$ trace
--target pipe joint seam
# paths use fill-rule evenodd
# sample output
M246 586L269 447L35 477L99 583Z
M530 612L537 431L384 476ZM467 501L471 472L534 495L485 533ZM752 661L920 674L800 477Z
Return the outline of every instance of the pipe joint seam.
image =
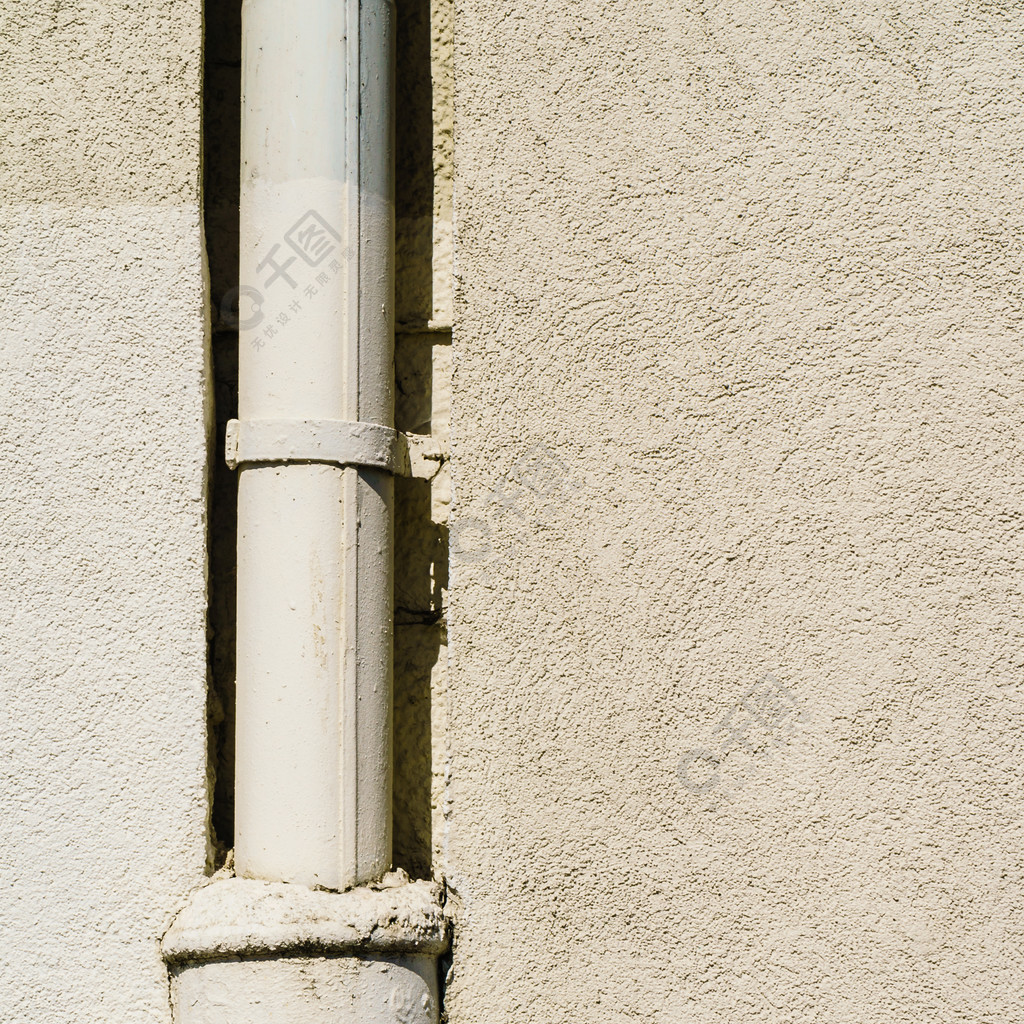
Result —
M195 963L237 957L350 954L359 955L440 955L449 948L450 922L442 903L442 888L435 883L421 881L383 887L362 887L339 893L308 889L300 885L222 876L193 893L161 940L161 951L167 964Z

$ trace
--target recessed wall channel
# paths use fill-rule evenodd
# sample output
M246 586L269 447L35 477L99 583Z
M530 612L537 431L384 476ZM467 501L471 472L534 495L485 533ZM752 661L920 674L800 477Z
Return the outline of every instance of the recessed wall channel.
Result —
M438 958L447 952L449 930L434 858L409 839L409 799L393 800L395 478L433 487L446 457L440 439L395 427L395 91L396 9L392 0L246 0L242 6L241 111L238 280L228 307L214 293L215 315L237 318L238 414L226 426L226 463L237 472L237 584L234 706L221 719L234 724L233 859L191 898L163 939L176 1024L328 1024L434 1024L440 1016ZM434 560L428 608L399 610L415 626L443 630L441 560ZM402 736L434 766L428 713L426 738L406 735L415 717L403 713ZM446 328L432 315L400 325L402 333L430 338ZM400 845L413 875L393 869L393 805L400 808ZM426 810L433 836L434 789L428 776ZM215 705L228 705L227 687L214 681ZM231 818L215 806L216 826ZM410 773L400 757L400 786Z

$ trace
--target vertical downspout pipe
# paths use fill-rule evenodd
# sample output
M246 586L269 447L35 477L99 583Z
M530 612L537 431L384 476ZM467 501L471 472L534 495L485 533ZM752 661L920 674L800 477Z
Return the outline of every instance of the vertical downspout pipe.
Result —
M359 455L360 437L393 435L393 127L394 7L391 0L245 0L243 10L240 272L239 420L231 425L235 439L249 437L251 452L236 451L239 466L235 870L240 876L341 890L381 877L391 862L393 480L386 460ZM347 447L323 441L348 432Z
M261 1024L438 1024L440 1003L438 958L450 944L441 886L393 874L376 885L391 861L392 569L393 473L414 471L393 427L393 7L390 0L245 0L243 8L243 97L240 255L239 418L228 423L227 462L239 470L235 865L192 893L162 937L174 1024L235 1020Z

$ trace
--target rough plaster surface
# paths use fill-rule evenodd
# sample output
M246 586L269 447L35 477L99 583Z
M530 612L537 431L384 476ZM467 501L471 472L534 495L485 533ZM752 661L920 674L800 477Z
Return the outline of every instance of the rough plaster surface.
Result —
M200 6L197 2L69 3L18 0L0 5L0 523L0 1020L14 1024L132 1024L169 1021L167 974L157 944L179 902L204 876L206 857L205 681L206 669L204 492L206 472L205 298L198 188Z
M74 206L116 203L166 205L195 203L198 192L200 141L199 125L202 0L153 0L132 4L116 0L5 0L0 6L0 120L3 126L3 146L0 150L0 196L4 203L45 201Z
M456 280L449 732L451 763L445 868L462 904L446 1006L453 1024L655 1021L667 1024L1020 1021L1024 924L1022 486L1024 482L1021 245L1024 240L1024 7L1007 3L549 3L458 0L456 24Z
M0 974L0 1020L37 1023L164 1021L167 1011L166 979L156 943L178 901L202 878L206 856L205 680L206 676L204 486L205 472L203 285L199 209L113 206L78 209L36 205L0 208L0 459L2 641L0 645Z

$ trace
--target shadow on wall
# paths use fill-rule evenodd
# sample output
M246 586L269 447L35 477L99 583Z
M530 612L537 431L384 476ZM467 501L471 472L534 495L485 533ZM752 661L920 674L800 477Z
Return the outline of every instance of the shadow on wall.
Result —
M223 464L225 422L237 415L237 325L241 0L207 0L204 84L204 193L206 242L210 281L212 352L217 432L211 467L209 521L209 592L210 678L208 708L213 799L211 829L221 859L232 843L234 820L235 588L237 476ZM442 592L447 589L447 528L433 521L430 481L399 479L396 486L395 767L394 863L418 878L432 874L432 673L445 639ZM433 252L434 240L433 116L430 0L398 0L398 52L396 224L396 313L400 325L396 346L396 425L409 433L432 433L433 346L444 340L424 330L434 310Z
M434 669L446 640L442 594L448 587L446 526L434 522L432 484L425 479L399 479L396 483L395 604L395 707L394 862L415 877L432 876L432 798ZM424 330L434 311L434 104L432 74L432 24L430 0L398 0L397 54L396 227L396 426L403 431L422 434L435 433L434 349L439 337Z
M241 0L207 0L205 23L204 110L204 215L210 291L216 436L210 471L208 552L209 574L209 686L208 690L209 762L213 785L211 837L221 858L232 844L234 812L235 599L237 476L223 462L225 422L237 415L238 353L237 314L231 299L237 295L239 227Z
M448 587L447 526L434 521L434 491L430 480L402 478L396 481L395 608L395 715L394 862L415 877L431 877L432 863L434 804L437 794L432 784L435 761L433 727L435 698L434 671L447 640L444 601ZM399 428L411 433L430 433L435 339L428 334L399 334L396 352L397 401L396 418Z

